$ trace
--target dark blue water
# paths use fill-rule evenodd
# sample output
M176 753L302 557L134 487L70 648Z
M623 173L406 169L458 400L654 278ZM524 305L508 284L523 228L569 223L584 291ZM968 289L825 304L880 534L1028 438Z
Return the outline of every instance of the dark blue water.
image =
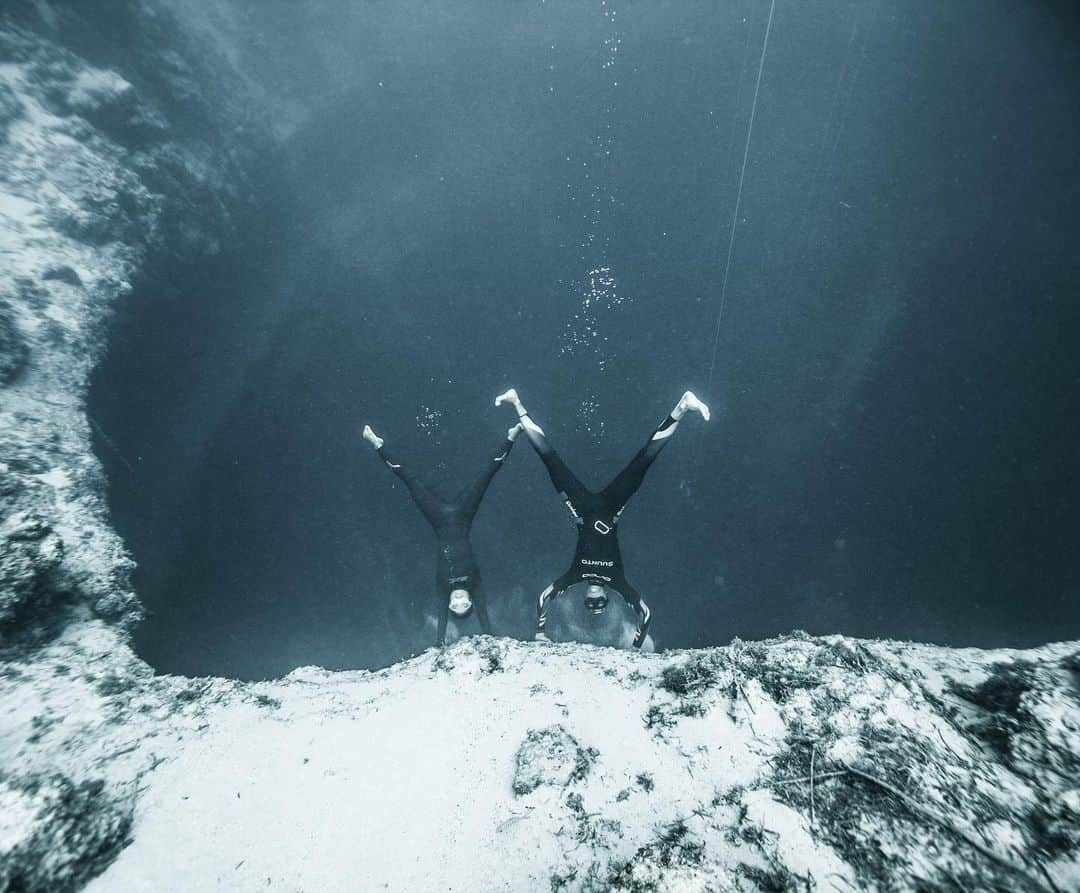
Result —
M264 677L304 664L372 667L431 644L433 537L358 432L369 421L408 462L455 488L476 472L513 417L491 406L494 395L513 384L574 470L598 487L617 471L688 386L713 405L712 423L684 423L625 514L621 534L628 575L652 606L658 647L698 646L801 629L973 645L1025 645L1080 635L1076 440L1080 434L1080 255L1075 251L1080 30L1066 3L777 2L759 90L718 340L713 339L769 2L406 4L357 10L329 3L256 9L236 2L265 48L237 56L280 110L281 154L261 183L261 207L222 256L195 269L161 268L117 315L113 347L95 382L91 411L116 448L100 444L116 523L139 561L138 590L152 614L136 634L139 649L159 669ZM473 533L499 630L530 636L536 594L570 562L574 532L536 457L522 442L493 486Z

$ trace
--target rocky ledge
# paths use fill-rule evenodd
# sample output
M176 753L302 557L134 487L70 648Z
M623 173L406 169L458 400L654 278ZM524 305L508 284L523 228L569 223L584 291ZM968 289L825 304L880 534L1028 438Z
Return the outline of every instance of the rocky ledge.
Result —
M700 651L647 655L581 645L553 645L478 637L377 672L330 672L308 667L266 684L156 676L124 651L100 621L71 626L30 664L0 664L0 749L10 770L0 785L0 889L55 890L81 885L101 891L286 888L292 890L871 890L956 889L1066 890L1080 885L1080 649L1075 643L1025 651L980 651L802 635Z

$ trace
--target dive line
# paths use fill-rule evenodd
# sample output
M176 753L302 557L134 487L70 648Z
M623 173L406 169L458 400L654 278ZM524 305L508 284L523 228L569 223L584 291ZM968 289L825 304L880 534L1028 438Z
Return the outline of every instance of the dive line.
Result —
M775 0L771 0L770 10L763 42L745 145L735 206L729 238L729 244L722 284L720 304L715 330L713 347L706 393L711 395L711 388L714 376L722 316L726 301L726 292L732 257L742 193L758 99L767 47L775 6Z

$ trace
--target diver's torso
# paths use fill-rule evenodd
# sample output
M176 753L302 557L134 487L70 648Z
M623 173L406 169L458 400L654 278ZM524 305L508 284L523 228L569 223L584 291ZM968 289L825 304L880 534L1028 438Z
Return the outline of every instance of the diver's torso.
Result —
M454 524L437 528L438 540L437 576L440 581L452 584L450 588L469 588L460 584L478 578L479 568L469 538L469 529L467 525Z
M600 495L590 495L590 498L580 500L580 505L567 504L577 526L578 535L573 568L584 576L597 575L606 578L614 578L622 575L622 559L618 541L617 512L612 512Z

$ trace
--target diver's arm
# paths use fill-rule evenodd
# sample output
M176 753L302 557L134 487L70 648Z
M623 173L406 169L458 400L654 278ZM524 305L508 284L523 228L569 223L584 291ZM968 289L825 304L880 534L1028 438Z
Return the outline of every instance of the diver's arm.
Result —
M535 638L541 641L548 641L545 628L546 625L548 602L558 594L555 590L554 584L550 584L540 595L538 605L537 627Z
M542 641L547 641L545 630L549 601L560 595L575 582L576 576L572 569L554 581L540 594L538 603L537 626L536 638Z
M651 620L651 611L644 600L633 586L623 577L609 585L619 593L636 614L638 619L637 630L633 642L634 648L640 648L646 638Z
M443 598L440 591L440 599L441 603L438 624L436 647L441 648L445 647L445 639L448 622L449 610L449 603L447 598Z
M472 593L472 599L478 622L483 633L487 635L493 635L491 623L487 612L486 597L482 584L478 583L474 587Z
M651 622L651 612L647 604L643 599L639 599L638 603L633 607L638 616L638 625L637 632L633 641L633 645L636 649L641 647L648 633L648 629Z

